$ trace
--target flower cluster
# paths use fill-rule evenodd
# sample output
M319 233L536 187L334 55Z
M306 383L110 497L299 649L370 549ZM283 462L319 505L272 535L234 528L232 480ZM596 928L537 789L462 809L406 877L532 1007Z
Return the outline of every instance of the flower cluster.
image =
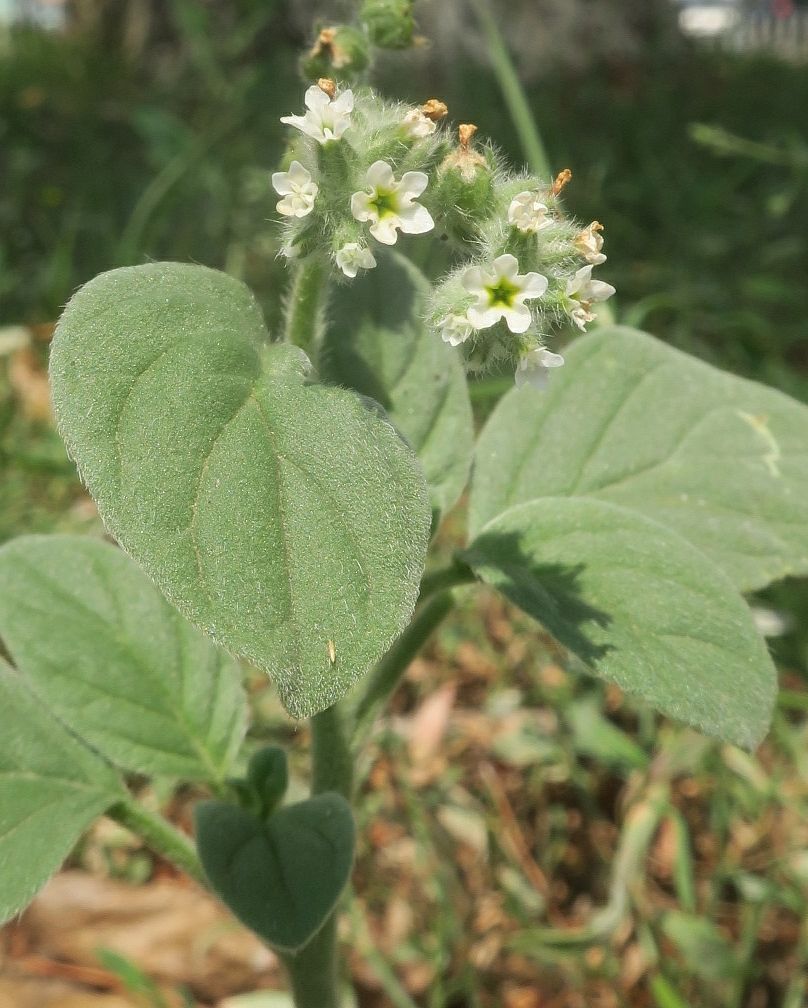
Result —
M382 101L366 91L339 90L332 80L321 80L305 92L305 113L281 118L298 132L287 169L272 176L273 187L281 198L275 209L287 219L283 253L290 258L314 254L327 247L333 263L347 279L376 266L373 244L395 245L400 234L419 235L435 229L434 217L421 200L429 184L429 171L434 169L439 146L438 125L447 108L435 99L418 108Z
M457 238L473 255L472 261L453 270L433 292L430 319L445 342L463 351L468 369L476 370L509 362L515 367L515 384L544 387L550 371L564 364L563 356L546 348L547 339L570 324L582 330L597 317L592 307L614 294L614 287L591 276L594 267L604 262L602 225L595 220L585 230L565 216L558 197L572 175L566 170L551 184L523 176L513 176L502 170L493 151L475 151L469 141L474 127L461 127L461 146L438 167L438 190L456 192L463 182L468 192L481 193L480 177L489 183L484 200L478 200L477 214L466 213Z
M434 98L417 108L382 100L366 89L339 89L333 80L322 79L305 92L305 113L281 119L296 130L285 170L272 175L272 185L281 198L275 207L286 223L283 254L290 258L328 255L340 277L350 279L376 266L379 247L396 245L400 235L422 235L438 229L462 262L433 289L428 319L445 342L460 349L469 371L511 362L517 385L543 386L550 371L564 364L563 356L546 348L548 339L565 326L582 330L597 317L592 307L614 294L614 287L593 277L593 269L605 261L602 225L596 221L583 228L564 215L559 196L572 175L567 169L552 182L506 172L492 147L474 145L475 125L461 124L457 146L439 126L447 107Z

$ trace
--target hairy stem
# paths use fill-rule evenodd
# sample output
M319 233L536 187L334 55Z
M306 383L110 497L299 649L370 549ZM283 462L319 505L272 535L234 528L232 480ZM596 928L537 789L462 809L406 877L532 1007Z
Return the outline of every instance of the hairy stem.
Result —
M340 1008L340 971L337 950L337 916L335 911L305 948L293 956L285 956L283 960L291 979L295 1008ZM312 718L312 795L334 790L350 802L353 788L353 755L345 723L345 712L336 704Z
M541 136L534 119L526 96L488 0L471 0L476 16L488 43L493 70L528 163L536 174L548 179L552 177L550 162Z
M296 266L286 310L285 323L285 340L305 350L313 360L321 335L328 282L328 268L325 262L315 256Z
M205 876L194 846L192 842L162 817L149 811L133 799L129 798L111 807L105 814L141 837L149 848L163 857L201 883L205 884Z
M354 736L356 744L361 744L370 730L376 717L384 704L391 697L407 668L435 629L455 605L456 599L452 590L443 590L427 599L419 608L411 624L399 637L371 674L366 687L356 704Z

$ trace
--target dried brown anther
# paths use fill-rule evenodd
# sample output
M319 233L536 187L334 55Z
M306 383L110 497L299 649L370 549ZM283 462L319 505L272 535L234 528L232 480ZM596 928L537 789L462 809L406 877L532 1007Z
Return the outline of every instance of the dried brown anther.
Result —
M468 150L469 144L471 140L478 130L477 126L473 124L460 124L458 127L458 132L460 145L463 150Z
M572 173L570 169L566 168L557 174L555 181L552 183L552 194L555 196L559 195L572 178Z
M332 99L336 96L336 85L334 81L328 78L320 78L317 82L317 86Z
M443 119L448 113L448 108L445 103L435 98L431 98L420 106L421 111L425 117L436 123Z

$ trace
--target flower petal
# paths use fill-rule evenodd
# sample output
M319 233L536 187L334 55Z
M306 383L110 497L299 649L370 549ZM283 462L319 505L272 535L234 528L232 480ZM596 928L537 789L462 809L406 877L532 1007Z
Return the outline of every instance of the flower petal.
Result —
M418 203L413 203L400 209L398 214L399 226L404 233L411 234L420 234L428 232L434 228L434 221L427 209Z
M523 300L542 296L547 291L549 280L543 275L535 272L531 272L524 275L521 279L521 284L522 290L518 296Z
M519 334L524 333L529 327L531 323L531 315L529 310L524 304L517 304L512 307L500 309L509 329L512 333Z
M414 198L420 196L427 187L429 179L426 173L418 171L408 171L403 175L398 187L399 193L403 196L408 196Z
M346 116L352 112L354 107L354 98L352 90L348 89L340 93L331 103L331 108L337 115Z
M368 184L373 187L392 188L395 184L393 171L391 166L383 160L377 160L367 169L366 178Z
M589 299L596 302L605 301L616 293L616 288L610 284L599 280L592 280L589 285L588 292Z
M497 323L503 315L503 310L499 307L495 307L475 305L468 309L467 316L469 320L476 329L485 329Z
M295 185L301 186L311 182L312 177L308 170L298 161L294 159L291 163L287 174L291 183Z
M481 267L470 267L464 273L461 281L464 288L469 293L485 297L485 284L487 278Z
M396 244L398 235L397 234L396 225L398 222L398 217L388 217L381 220L377 220L370 228L370 232L380 243L388 245L392 245Z
M565 361L564 357L545 348L541 348L536 351L537 357L540 364L543 368L556 368L564 365Z
M305 106L310 110L320 112L331 104L331 98L317 85L312 85L306 91L304 97Z
M293 191L289 177L289 173L283 172L276 172L272 174L272 186L277 193L282 196L286 196Z
M497 278L506 278L510 280L514 280L518 274L518 261L515 256L507 253L496 258L493 263L494 270Z
M351 198L351 211L353 218L361 222L370 220L374 220L377 216L375 209L371 208L369 204L370 197L368 193L361 191L353 194Z

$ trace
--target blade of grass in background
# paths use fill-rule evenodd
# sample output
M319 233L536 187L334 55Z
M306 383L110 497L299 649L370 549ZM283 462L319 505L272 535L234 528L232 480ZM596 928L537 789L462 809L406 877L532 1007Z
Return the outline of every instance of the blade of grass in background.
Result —
M552 178L549 158L523 88L488 0L471 0L477 19L489 45L492 67L502 92L503 97L529 166L538 175L544 178Z

